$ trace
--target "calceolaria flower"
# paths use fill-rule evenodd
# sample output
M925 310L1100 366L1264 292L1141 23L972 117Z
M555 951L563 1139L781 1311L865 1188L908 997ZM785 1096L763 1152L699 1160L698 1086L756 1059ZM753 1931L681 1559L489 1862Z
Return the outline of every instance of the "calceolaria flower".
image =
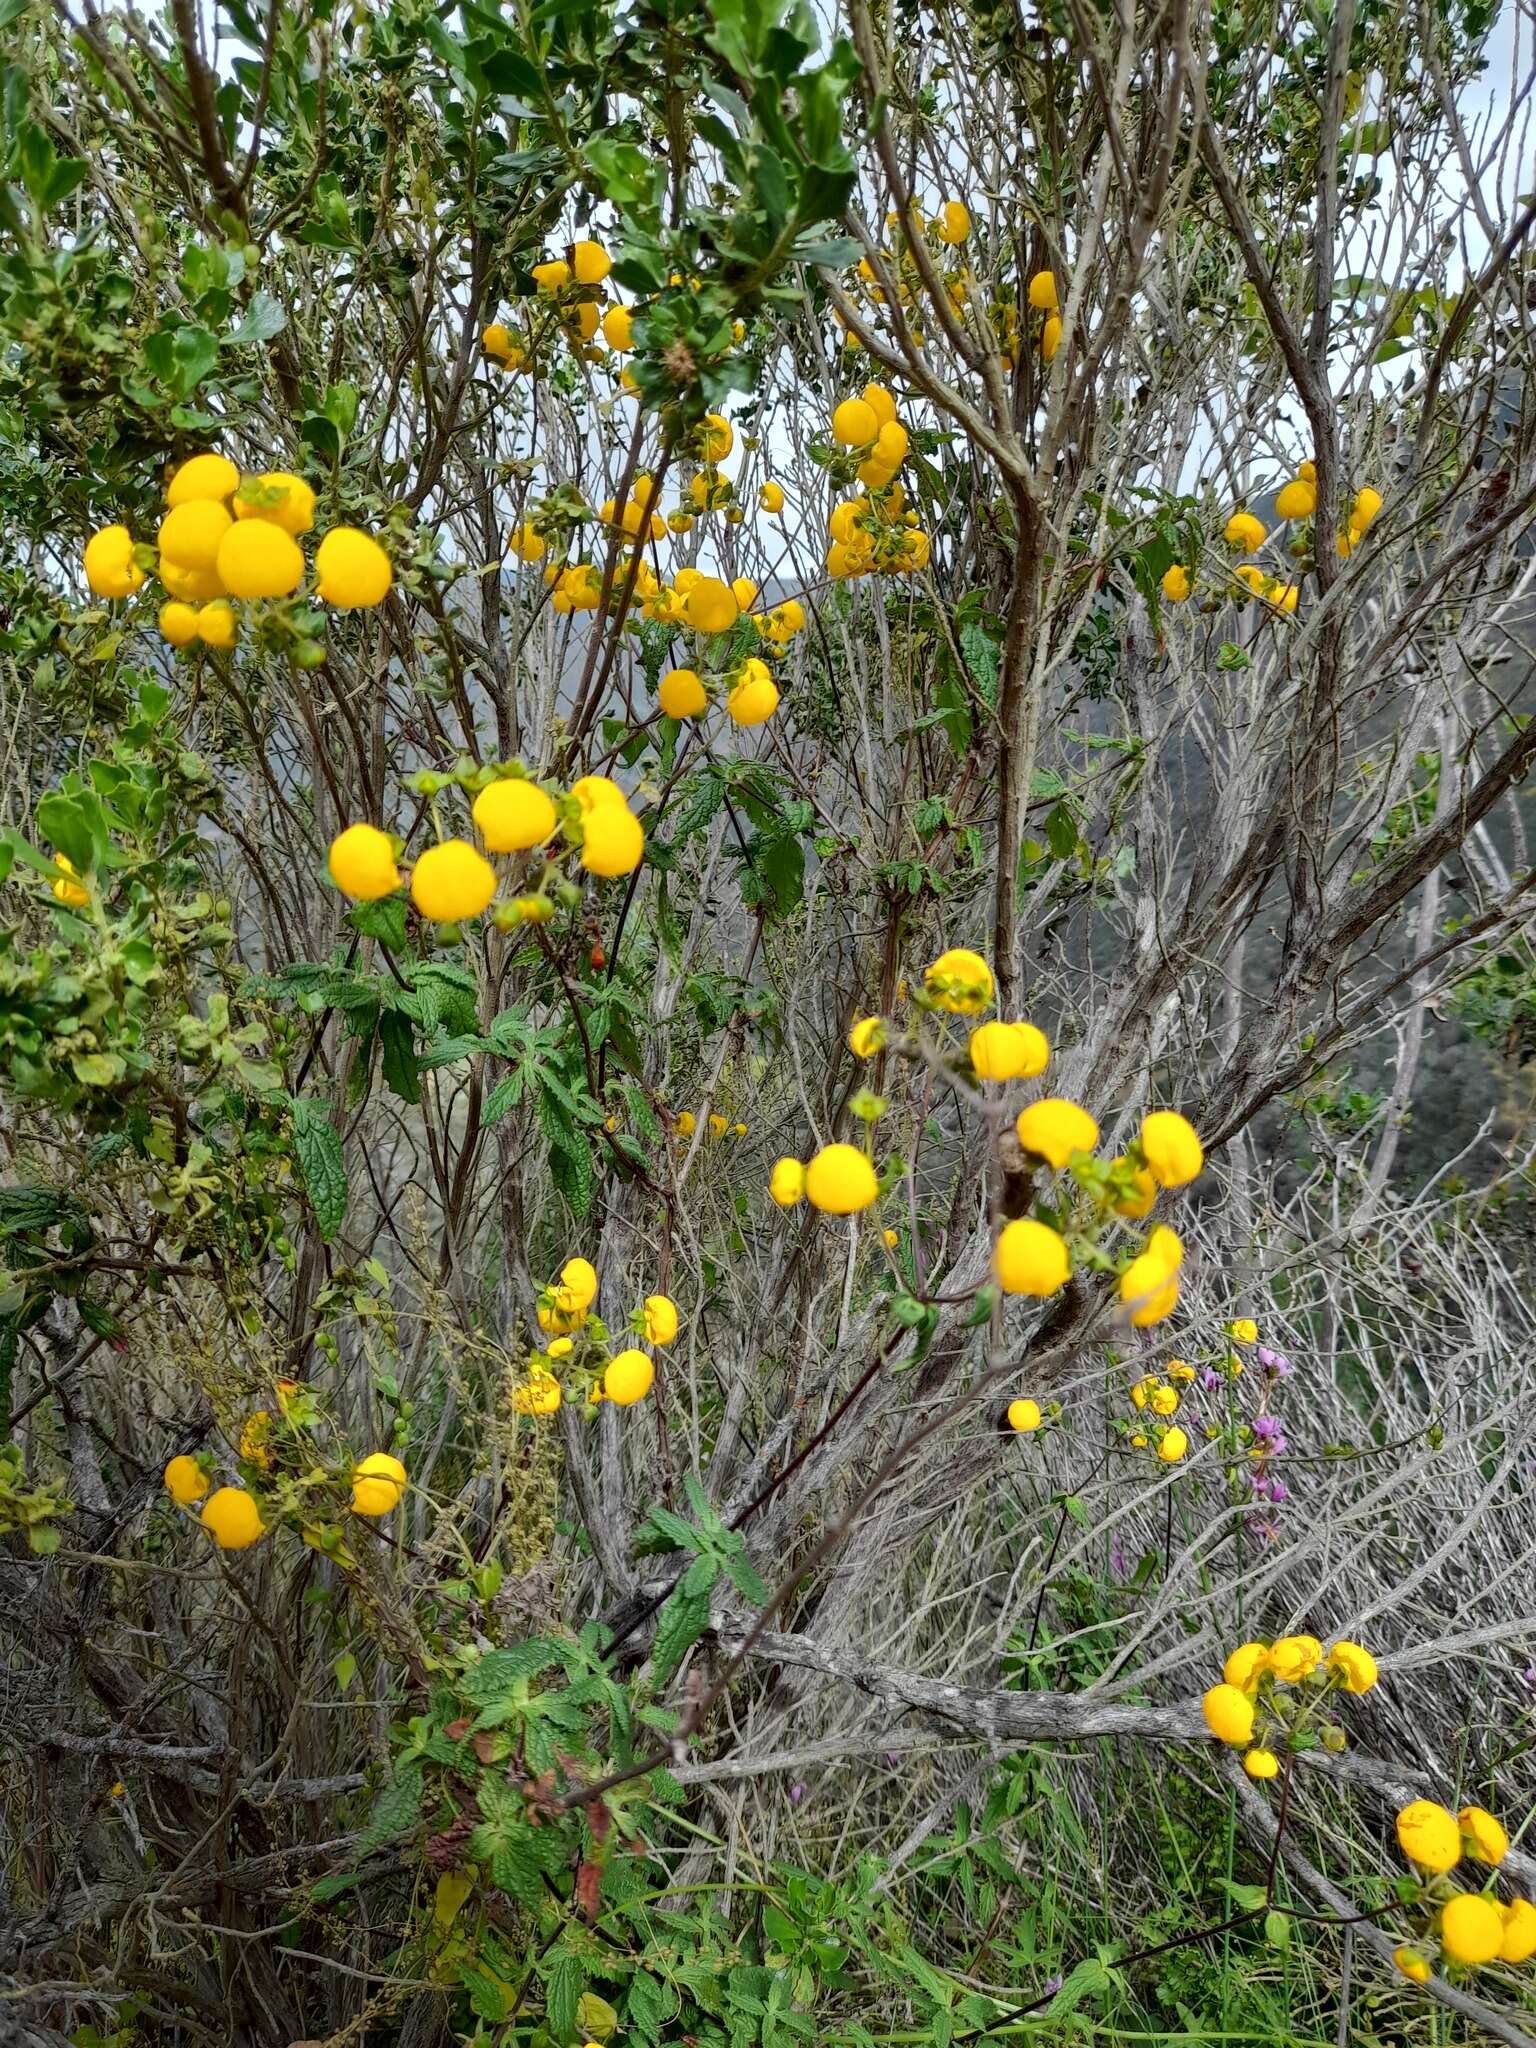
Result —
M1430 1800L1418 1800L1400 1810L1396 1819L1396 1830L1400 1846L1405 1856L1422 1869L1439 1874L1450 1871L1460 1862L1462 1853L1461 1831L1457 1819L1444 1807Z

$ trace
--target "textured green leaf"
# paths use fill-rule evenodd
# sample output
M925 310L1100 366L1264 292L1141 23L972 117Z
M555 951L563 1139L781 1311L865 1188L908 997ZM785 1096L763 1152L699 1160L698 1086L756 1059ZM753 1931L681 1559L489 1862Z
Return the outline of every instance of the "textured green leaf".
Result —
M413 1028L410 1019L397 1011L385 1011L380 1017L379 1032L383 1074L386 1085L396 1096L409 1104L419 1103L420 1096Z
M746 1599L758 1607L766 1606L770 1596L768 1588L744 1551L729 1553L724 1560L724 1571L734 1588Z
M406 897L402 891L376 901L355 904L349 914L349 922L363 936L375 938L393 952L404 952L406 940Z
M559 2041L569 2041L576 2032L576 2013L583 1980L582 1966L574 1956L558 1957L549 1976L546 1996L547 2014L551 2030Z
M46 1229L68 1218L79 1218L81 1213L76 1204L58 1189L25 1184L0 1189L0 1234L11 1235Z
M365 1853L402 1834L414 1826L419 1815L423 1789L422 1774L418 1766L404 1764L380 1794L371 1819L358 1844L360 1852Z
M999 660L997 643L975 622L968 622L960 627L959 642L970 674L988 707L995 708L997 700Z
M655 2042L659 2038L666 2011L664 1992L654 1978L644 1973L637 1973L630 1981L625 2001L625 2017L626 2030L637 2034L646 2041Z
M340 1137L331 1124L325 1106L301 1097L292 1099L296 1156L323 1241L331 1242L345 1219L348 1203L348 1188Z
M539 1638L510 1648L490 1651L469 1667L458 1683L458 1691L469 1701L480 1704L498 1699L513 1686L537 1676L557 1661L557 1653L552 1645Z
M708 1592L688 1591L681 1584L672 1594L660 1614L653 1646L654 1682L658 1687L666 1682L693 1644L698 1641L708 1627L710 1602Z
M487 1097L482 1111L481 1122L484 1127L489 1127L499 1122L520 1099L524 1089L524 1078L519 1072L503 1077L495 1086Z
M502 2024L506 2019L509 2001L506 1991L499 1982L467 1963L461 1962L458 1967L459 1981L468 1994L471 2006L478 2017L493 2024Z
M1110 1975L1102 1961L1095 1956L1081 1959L1067 1976L1051 2002L1046 2014L1048 2020L1057 2019L1071 2012L1086 1999L1102 1993L1110 1987Z

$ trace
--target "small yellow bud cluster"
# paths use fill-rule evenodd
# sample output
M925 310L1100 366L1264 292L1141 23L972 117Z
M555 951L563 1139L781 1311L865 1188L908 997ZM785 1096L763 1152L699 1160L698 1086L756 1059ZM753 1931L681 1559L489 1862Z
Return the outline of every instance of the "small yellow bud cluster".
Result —
M1172 1420L1180 1408L1181 1396L1172 1376L1166 1381L1154 1373L1143 1374L1130 1388L1131 1399L1138 1413L1136 1423L1129 1433L1129 1443L1137 1450L1153 1447L1159 1460L1166 1464L1177 1464L1187 1455L1189 1443L1186 1431Z
M926 288L913 251L919 240L929 245L931 260L945 261L945 252L963 252L972 236L973 224L969 206L961 198L943 201L931 219L915 201L904 216L892 210L885 218L890 242L859 261L853 288L856 297L871 307L893 301L906 311L912 340L921 348L926 338L921 328L912 324L920 309ZM950 257L943 271L944 288L951 307L958 313L965 310L977 283L963 255ZM859 347L858 337L850 330L845 336L845 345L851 352ZM843 314L834 315L846 325ZM882 279L891 280L891 291Z
M565 257L542 260L530 268L534 287L526 326L515 330L500 320L488 324L481 332L481 345L486 355L503 373L535 368L543 341L550 335L562 336L575 354L600 355L592 346L600 327L610 349L620 355L633 347L630 310L619 303L602 310L613 259L599 242L588 238L570 244Z
M1310 460L1300 463L1296 476L1278 490L1275 501L1276 513L1283 522L1311 520L1317 507L1316 465ZM1256 564L1241 564L1232 571L1254 597L1260 597L1281 613L1295 613L1299 600L1299 585L1270 576ZM1380 493L1368 486L1357 491L1337 543L1339 556L1347 557L1357 548L1384 505ZM1269 538L1262 521L1241 506L1230 514L1222 533L1225 543L1240 555L1256 554ZM1164 599L1176 603L1190 598L1194 581L1188 568L1174 563L1161 578Z
M1044 365L1052 362L1060 349L1063 333L1059 287L1054 272L1045 269L1029 277L1024 290L1028 327L1037 354ZM1013 372L1020 358L1021 334L1024 330L1015 288L1010 288L991 303L987 315L1006 370Z

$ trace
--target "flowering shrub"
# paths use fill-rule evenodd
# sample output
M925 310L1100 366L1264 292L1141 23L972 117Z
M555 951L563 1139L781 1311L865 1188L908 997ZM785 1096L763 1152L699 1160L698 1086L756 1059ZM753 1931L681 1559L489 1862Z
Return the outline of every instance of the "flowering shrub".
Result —
M1529 1798L1527 1670L1529 1235L1516 1159L1517 1066L1443 1085L1447 1016L1517 1049L1530 897L1518 867L1536 723L1501 670L1525 592L1529 210L1463 116L1500 55L1482 7L1008 12L648 3L62 13L11 0L0 138L0 677L8 774L0 853L0 1620L7 1682L0 2008L84 2048L202 2040L498 2048L1042 2037L1331 2039L1334 1991L1397 2040L1437 2001L1511 2039L1536 1923L1503 1825ZM1374 1803L1423 1768L1388 1879Z

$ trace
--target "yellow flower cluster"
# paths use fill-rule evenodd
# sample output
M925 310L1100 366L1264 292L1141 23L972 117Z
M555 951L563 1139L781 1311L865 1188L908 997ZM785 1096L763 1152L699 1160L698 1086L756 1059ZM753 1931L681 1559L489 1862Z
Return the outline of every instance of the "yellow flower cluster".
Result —
M1155 1373L1144 1373L1130 1388L1131 1399L1141 1418L1141 1424L1130 1433L1129 1440L1134 1449L1144 1449L1151 1445L1162 1462L1172 1464L1180 1462L1187 1453L1189 1446L1186 1430L1171 1420L1182 1404L1178 1387L1194 1379L1194 1369L1182 1360L1174 1359L1169 1362L1166 1380ZM1172 1248L1165 1244L1161 1247L1170 1256ZM1154 1230L1153 1241L1160 1237Z
M621 354L633 347L630 310L617 303L604 312L605 285L613 264L608 252L594 239L581 239L571 245L566 258L545 259L531 267L535 293L527 331L516 331L499 320L482 329L480 344L491 361L509 373L531 368L546 334L561 333L575 351L585 350L595 339L600 327L610 348Z
M563 1397L559 1373L567 1360L590 1376L587 1399L590 1406L606 1400L618 1408L632 1406L649 1394L655 1379L654 1360L634 1343L607 1355L607 1332L592 1314L598 1291L597 1272L590 1261L578 1255L566 1261L557 1279L541 1290L534 1308L539 1327L550 1339L544 1351L535 1353L527 1366L526 1377L512 1387L511 1400L515 1412L531 1416L552 1416L560 1410ZM667 1295L651 1294L629 1320L632 1333L656 1350L674 1343L681 1325L676 1305Z
M515 329L499 319L483 328L480 341L487 357L503 371L537 371L548 339L562 339L574 355L597 364L607 359L618 365L620 394L636 398L640 389L624 358L641 342L635 326L649 311L649 299L631 305L608 298L612 259L600 242L586 238L571 244L566 257L547 259L532 267L533 290L523 326ZM688 500L663 518L655 500L640 510L634 493L624 528L632 540L660 539L665 532L689 532L699 511L724 511L728 524L740 524L745 515L732 484L718 469L734 443L734 429L719 415L709 414L696 431L693 450L702 467L689 483ZM536 523L516 531L512 551L528 561L543 557L547 536ZM769 517L779 517L786 501L782 487L771 479L759 486L758 508ZM747 339L744 322L733 323L733 343ZM682 273L673 272L668 283L675 287L685 283ZM685 281L697 292L703 279L692 275ZM612 524L612 511L606 507L601 517Z
M185 1509L199 1508L199 1521L222 1551L252 1547L268 1530L257 1496L246 1486L234 1483L212 1488L212 1458L185 1454L172 1458L164 1468L163 1483L173 1502ZM395 1510L409 1485L405 1464L388 1452L374 1452L338 1474L342 1484L350 1484L350 1509L355 1515L378 1518ZM238 1452L243 1463L268 1473L274 1464L270 1443L272 1417L263 1409L249 1417L242 1428Z
M1225 1660L1222 1682L1203 1694L1202 1709L1206 1725L1218 1740L1246 1750L1243 1764L1249 1776L1261 1780L1275 1777L1280 1767L1277 1749L1296 1748L1299 1738L1320 1740L1324 1747L1335 1751L1345 1747L1345 1732L1334 1723L1317 1720L1330 1695L1340 1690L1357 1696L1368 1692L1378 1681L1377 1665L1370 1652L1354 1642L1339 1639L1326 1654L1318 1637L1300 1634L1279 1638L1272 1645L1253 1640L1236 1647Z
M839 1216L857 1214L873 1205L879 1194L878 1175L867 1153L849 1143L835 1142L823 1147L806 1163L786 1157L776 1161L771 1173L769 1191L772 1199L782 1207L792 1207L804 1198L823 1213Z
M1509 1848L1509 1834L1495 1816L1481 1807L1466 1805L1457 1815L1432 1800L1414 1800L1397 1813L1396 1830L1401 1851L1415 1867L1420 1880L1419 1901L1428 1915L1424 1936L1395 1950L1396 1966L1413 1981L1426 1981L1432 1970L1431 1955L1436 1943L1445 1957L1458 1964L1479 1965L1497 1961L1520 1965L1536 1954L1536 1905L1519 1895L1505 1905L1485 1890L1464 1891L1442 1881L1467 1858L1494 1869L1503 1863Z
M804 1198L826 1213L844 1215L860 1212L874 1203L879 1191L878 1176L866 1153L848 1144L831 1144L806 1163L787 1158L777 1160L770 1179L770 1195L779 1206L791 1207ZM995 981L986 960L970 949L957 948L945 950L924 972L923 1003L928 1009L960 1016L980 1015L992 1002ZM1049 1057L1049 1045L1033 1025L992 1023L971 1033L970 1050L979 1078L1003 1079L1042 1071ZM851 1051L862 1060L873 1057L889 1042L885 1020L875 1015L856 1019L847 1037Z
M718 1140L727 1136L740 1137L747 1135L748 1126L743 1122L732 1122L719 1112L711 1112L707 1119L707 1128L711 1138ZM672 1127L674 1132L679 1138L687 1139L692 1137L697 1127L697 1119L693 1111L683 1110L674 1117Z
M908 430L898 417L894 398L884 386L871 381L858 396L845 397L834 409L831 421L833 440L856 464L854 473L864 489L861 495L839 501L829 518L825 568L834 580L852 579L875 573L913 573L925 567L930 557L930 538L919 529L917 512L908 505L897 475L911 445Z
M1173 1189L1191 1182L1204 1167L1203 1149L1193 1127L1178 1113L1162 1111L1148 1114L1130 1155L1111 1164L1104 1185L1104 1200L1122 1216L1145 1216L1160 1189ZM1004 1226L995 1251L994 1272L1005 1292L1045 1296L1058 1292L1071 1274L1067 1243L1053 1227L1022 1219ZM1175 1231L1159 1225L1119 1274L1119 1296L1132 1326L1149 1327L1165 1320L1177 1305L1184 1248ZM1015 1120L1015 1134L1022 1152L1059 1172L1089 1161L1099 1138L1099 1124L1082 1106L1062 1098L1045 1098L1026 1107ZM1159 1455L1174 1463L1188 1449L1182 1430L1159 1435Z
M728 582L689 565L678 568L668 583L643 556L620 550L610 584L610 602L617 604L624 592L651 621L691 631L707 642L733 633L742 617L748 618L764 654L776 658L806 626L806 612L798 599L789 598L770 608L758 608L759 586L745 575ZM779 706L779 692L767 659L741 652L706 676L695 666L673 668L662 679L657 698L663 714L680 720L700 716L720 693L734 722L745 727L765 722ZM666 535L669 524L658 511L659 489L649 472L635 476L623 501L608 499L599 517L635 550ZM549 562L542 571L555 613L596 611L603 601L603 572L594 561ZM570 521L569 506L559 506L513 528L508 551L522 562L539 562ZM703 423L713 448L728 450L734 434L727 420L710 414ZM782 509L782 493L777 486L763 486L775 509Z
M96 595L117 600L135 595L154 571L166 595L157 615L163 640L179 648L195 642L224 650L236 645L240 621L233 603L283 600L297 593L309 573L299 538L314 528L315 490L300 476L278 471L243 477L235 464L217 453L198 453L172 473L154 547L137 544L125 525L103 527L85 545L83 570ZM390 557L377 541L357 528L333 526L316 547L313 564L314 596L339 609L365 609L382 603L394 582Z
M1184 1117L1169 1111L1150 1112L1128 1154L1105 1166L1091 1157L1100 1135L1096 1120L1082 1106L1058 1097L1030 1103L1015 1119L1015 1136L1024 1155L1057 1171L1071 1170L1084 1187L1096 1187L1100 1211L1140 1217L1150 1210L1160 1189L1184 1186L1202 1171L1205 1156L1197 1135ZM773 1200L786 1208L805 1198L828 1213L853 1214L875 1202L879 1178L865 1152L840 1143L825 1148L808 1164L786 1157L775 1164L768 1189ZM993 1276L1002 1292L1044 1299L1065 1288L1074 1267L1069 1240L1055 1224L1021 1216L1005 1224L994 1247ZM1176 1307L1184 1249L1175 1231L1159 1225L1120 1274L1120 1294L1131 1322L1141 1327L1163 1321ZM967 1045L972 1069L982 1083L1038 1076L1049 1062L1050 1044L1036 1025L995 1020L973 1028ZM977 1017L992 1003L996 983L985 959L968 948L949 948L925 970L919 1005L930 1012ZM855 1020L847 1041L857 1058L872 1058L890 1042L886 1019L871 1015ZM1172 1426L1158 1431L1158 1455L1175 1463L1189 1448L1183 1430ZM871 1118L883 1107L872 1099Z
M855 293L870 305L884 305L892 296L879 281L882 274L893 280L895 302L910 314L921 301L923 284L912 250L916 240L926 238L937 257L943 251L963 251L972 234L972 216L964 200L954 199L943 202L932 219L914 201L904 217L893 211L886 215L886 225L891 234L891 246L878 249L878 265L867 256L860 259L856 275ZM963 258L943 272L948 299L957 312L964 310L975 287L975 279ZM850 331L845 336L845 346L852 350L859 346L857 336ZM912 327L912 339L920 347L926 339L920 328Z
M483 843L492 854L524 853L546 845L559 833L587 872L602 879L630 873L642 860L646 835L622 788L606 776L580 777L558 801L540 783L510 774L485 783L473 801L472 816ZM422 851L410 866L410 901L422 917L436 924L455 924L482 914L491 903L497 888L497 872L476 847L455 836ZM400 843L375 826L359 822L344 829L331 843L327 867L338 889L353 901L378 901L406 886L399 868ZM501 925L547 921L555 906L542 887L500 906L495 914Z
M1295 478L1283 485L1276 495L1276 512L1284 522L1311 519L1317 504L1316 467L1311 460L1300 463ZM1299 600L1299 585L1272 577L1254 563L1236 565L1232 572L1250 591L1284 614L1295 613ZM1338 538L1338 553L1344 557L1353 552L1382 509L1383 499L1375 489L1366 485L1357 492L1351 504L1345 528ZM1269 534L1260 520L1241 506L1230 514L1223 531L1223 540L1240 555L1256 554L1265 544ZM1186 601L1193 593L1193 579L1188 567L1175 563L1165 572L1161 584L1165 599L1174 603Z
M1026 1157L1058 1171L1070 1171L1084 1189L1097 1194L1098 1214L1086 1230L1093 1233L1108 1213L1140 1217L1149 1211L1160 1189L1175 1189L1193 1180L1204 1167L1203 1147L1190 1123L1174 1111L1149 1112L1127 1155L1106 1165L1092 1157L1100 1131L1089 1111L1066 1099L1049 1098L1028 1105L1015 1117L1015 1136ZM850 1215L871 1206L879 1194L879 1176L866 1152L843 1142L826 1146L808 1163L783 1157L773 1166L770 1197L786 1209L805 1199L829 1214ZM1045 1299L1065 1288L1074 1269L1071 1243L1055 1224L1024 1215L1004 1224L993 1251L993 1278L1004 1293ZM1174 1230L1158 1225L1120 1273L1119 1292L1130 1321L1140 1327L1163 1321L1177 1304L1184 1247ZM982 1083L1037 1077L1049 1062L1050 1046L1042 1031L1028 1022L992 1021L971 1030L968 1047L971 1068ZM993 1001L995 981L987 961L969 948L948 948L925 971L918 1006L932 1013L978 1017ZM847 1042L857 1058L872 1058L890 1043L887 1019L870 1014L854 1021ZM1183 1431L1171 1425L1158 1431L1158 1455L1171 1464L1189 1448ZM885 1106L867 1095L862 1113L872 1122Z

